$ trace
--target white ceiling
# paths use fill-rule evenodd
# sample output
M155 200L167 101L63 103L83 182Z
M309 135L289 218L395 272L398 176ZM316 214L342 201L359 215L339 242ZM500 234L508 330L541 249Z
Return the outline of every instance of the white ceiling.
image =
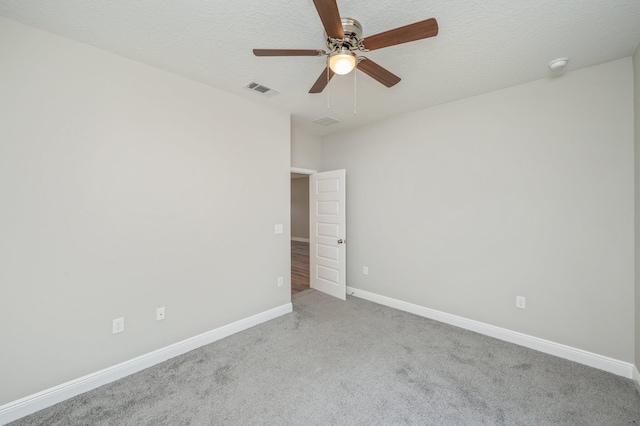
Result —
M436 37L374 51L364 54L403 79L394 88L387 88L361 72L357 72L357 114L354 114L354 75L336 76L322 94L311 95L308 91L326 65L323 57L254 57L252 48L292 48L325 49L323 27L311 0L285 0L274 2L259 0L226 1L210 0L0 0L0 15L5 16L210 85L291 112L294 127L313 134L322 135L361 125L387 117L542 78L554 77L547 65L550 60L564 56L570 57L568 71L632 55L640 41L640 0L632 0L337 0L341 16L360 20L366 36L432 17L438 20L440 32ZM278 95L268 98L242 88L252 80L281 91ZM311 121L325 116L335 117L340 123L324 127Z

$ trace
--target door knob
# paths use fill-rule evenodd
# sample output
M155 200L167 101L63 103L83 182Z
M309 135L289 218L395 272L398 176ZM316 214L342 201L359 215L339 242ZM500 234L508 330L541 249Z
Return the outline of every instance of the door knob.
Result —
M339 244L343 244L346 243L346 240L340 239L336 242Z

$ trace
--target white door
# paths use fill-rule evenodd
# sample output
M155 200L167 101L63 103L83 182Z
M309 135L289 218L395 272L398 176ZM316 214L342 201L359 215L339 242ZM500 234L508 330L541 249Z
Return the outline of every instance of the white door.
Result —
M317 173L310 175L310 287L341 299L346 300L346 223L345 206L346 202L345 169L326 172Z

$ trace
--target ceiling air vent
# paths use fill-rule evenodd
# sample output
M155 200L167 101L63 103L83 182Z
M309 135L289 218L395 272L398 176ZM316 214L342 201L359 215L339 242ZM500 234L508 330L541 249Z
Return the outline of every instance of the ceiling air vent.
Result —
M244 87L248 89L259 93L265 96L270 97L275 95L279 93L279 91L275 89L270 88L261 84L255 82L251 82L244 86Z
M340 121L336 119L328 116L325 116L312 121L315 123L324 126L328 126L339 122Z

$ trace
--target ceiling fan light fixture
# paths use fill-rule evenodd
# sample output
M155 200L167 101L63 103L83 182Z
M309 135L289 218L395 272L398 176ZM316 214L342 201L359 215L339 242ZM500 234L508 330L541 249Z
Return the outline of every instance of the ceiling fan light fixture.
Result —
M341 49L331 53L329 56L329 66L332 71L336 74L340 75L344 75L349 73L356 67L357 61L356 54L345 48L341 48Z

